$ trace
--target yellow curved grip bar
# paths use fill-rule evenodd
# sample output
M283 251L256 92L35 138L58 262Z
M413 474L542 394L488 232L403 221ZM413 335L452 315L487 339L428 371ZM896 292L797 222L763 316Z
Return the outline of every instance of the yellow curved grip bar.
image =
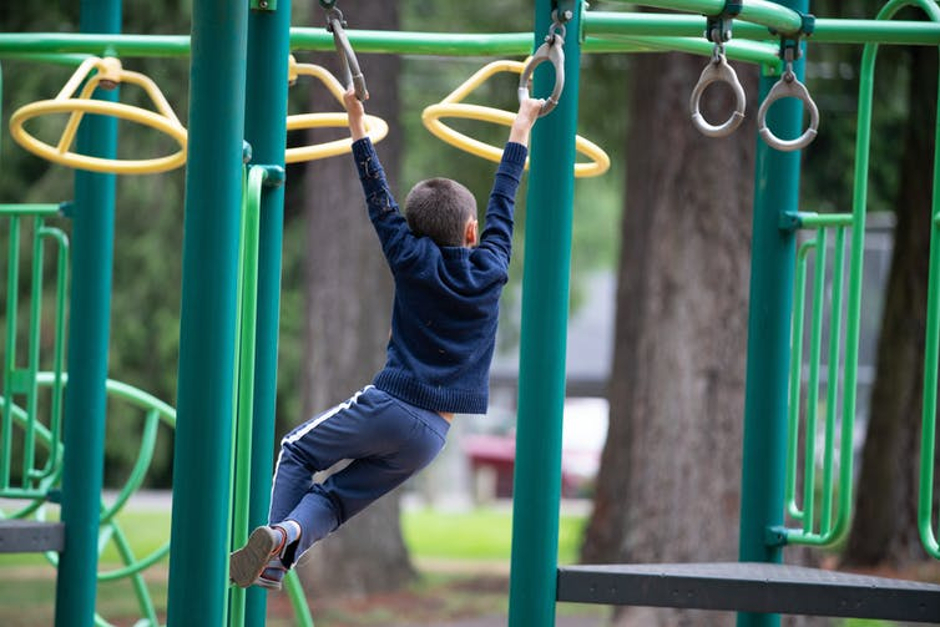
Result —
M91 57L83 62L54 99L38 101L21 107L11 116L10 131L14 140L27 150L47 160L74 168L98 172L120 174L145 174L163 172L182 166L186 162L187 132L179 121L165 97L153 81L145 75L122 69L119 59ZM170 135L179 144L180 150L168 156L146 159L111 159L85 155L70 151L79 125L85 113L114 117L141 124ZM92 99L93 92L97 87L110 88L122 83L133 84L143 88L155 106L156 111L114 102ZM24 128L25 121L41 115L69 113L70 115L57 146L45 143L31 135Z
M494 123L511 126L516 116L515 113L491 107L460 102L490 77L501 72L512 72L521 75L527 64L517 61L502 60L490 63L479 70L439 103L426 107L422 114L422 120L426 128L433 134L447 143L472 154L499 163L503 152L500 148L472 138L445 125L440 119L446 117L468 119ZM589 177L601 175L610 168L610 160L606 152L597 145L578 134L575 140L576 151L591 160L575 163L573 174L577 177Z
M286 149L285 163L294 163L325 158L350 152L352 143L351 137L318 144ZM315 128L346 128L348 124L348 116L344 111L334 113L312 113L288 115L286 125L288 131ZM288 73L289 80L292 84L301 75L311 76L320 80L339 103L343 103L344 87L331 73L321 66L297 63L291 55ZM366 114L365 119L368 136L376 144L387 135L389 130L388 124L381 118Z

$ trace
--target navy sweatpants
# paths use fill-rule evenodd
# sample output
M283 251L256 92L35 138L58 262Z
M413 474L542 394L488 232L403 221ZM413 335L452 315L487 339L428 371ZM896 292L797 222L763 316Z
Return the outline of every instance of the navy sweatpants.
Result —
M314 543L327 535L375 500L398 486L433 460L444 446L449 424L440 414L410 405L372 386L368 386L343 403L306 421L283 438L274 478L270 515L271 525L288 519L298 521L302 528L302 536L293 557L294 563ZM328 469L341 460L353 460L346 467L330 476L322 483L314 483L313 474Z

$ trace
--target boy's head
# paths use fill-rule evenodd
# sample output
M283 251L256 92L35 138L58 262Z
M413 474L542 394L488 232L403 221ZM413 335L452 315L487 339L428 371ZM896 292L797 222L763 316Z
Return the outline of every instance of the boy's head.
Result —
M408 194L405 200L405 216L411 231L418 236L428 236L439 246L474 246L477 240L477 210L476 199L466 187L455 181L445 178L432 178L417 183Z

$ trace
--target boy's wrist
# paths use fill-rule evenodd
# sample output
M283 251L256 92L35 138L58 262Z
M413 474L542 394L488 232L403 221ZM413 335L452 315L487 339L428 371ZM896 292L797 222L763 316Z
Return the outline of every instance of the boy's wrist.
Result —
M349 125L350 131L353 141L361 139L367 136L367 130L363 119L359 118L351 118L349 121Z

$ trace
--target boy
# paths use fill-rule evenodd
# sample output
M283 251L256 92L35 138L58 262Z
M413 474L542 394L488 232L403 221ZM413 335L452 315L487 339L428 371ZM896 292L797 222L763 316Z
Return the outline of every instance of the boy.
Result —
M443 446L454 413L485 413L488 400L488 375L494 347L500 293L507 279L512 237L514 199L525 164L529 134L544 101L525 98L511 129L489 200L484 231L479 235L475 199L465 187L449 179L431 179L418 183L407 195L403 218L388 187L381 164L366 133L363 105L350 90L344 97L353 143L352 147L370 216L396 283L387 362L371 384L345 402L313 418L284 437L275 473L269 525L254 529L245 546L231 554L230 577L240 587L255 585L280 590L282 577L309 547L431 462ZM319 485L313 482L312 476L346 458L354 461Z

